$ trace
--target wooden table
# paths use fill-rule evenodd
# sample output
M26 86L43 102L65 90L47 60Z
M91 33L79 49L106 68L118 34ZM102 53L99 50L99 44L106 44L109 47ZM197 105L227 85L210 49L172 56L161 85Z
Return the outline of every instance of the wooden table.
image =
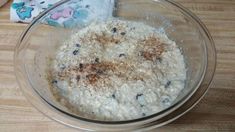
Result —
M210 31L214 39L217 48L218 62L216 73L210 90L201 102L189 112L181 118L166 126L159 128L158 131L168 132L177 131L235 131L235 0L175 0L177 1L198 15L206 25ZM9 7L12 2L8 2L4 7L0 8L0 132L11 132L15 131L20 132L25 132L64 131L69 132L74 130L58 123L48 118L39 112L33 107L29 103L22 94L16 81L13 68L13 56L14 48L18 39L26 24L12 23L9 20Z

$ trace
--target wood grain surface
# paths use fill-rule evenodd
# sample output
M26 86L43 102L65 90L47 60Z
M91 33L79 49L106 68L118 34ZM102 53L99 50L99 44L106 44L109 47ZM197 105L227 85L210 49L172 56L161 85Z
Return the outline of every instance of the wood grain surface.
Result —
M179 119L168 125L155 130L154 131L170 132L175 131L235 131L235 0L175 0L177 1L198 15L208 28L214 39L217 49L218 61L216 73L210 89L206 96L204 98L196 107ZM70 132L75 130L60 124L48 118L32 107L22 94L16 81L13 68L13 56L14 48L18 39L26 24L12 23L9 20L9 9L11 1L4 6L0 8L0 132L43 132L47 131L52 132L62 131L63 132Z

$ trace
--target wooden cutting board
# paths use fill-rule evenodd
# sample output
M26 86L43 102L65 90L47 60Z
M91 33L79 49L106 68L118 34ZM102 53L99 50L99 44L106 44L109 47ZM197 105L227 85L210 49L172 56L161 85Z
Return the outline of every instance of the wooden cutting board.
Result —
M218 62L216 73L210 90L201 102L189 112L179 119L168 125L160 128L154 131L170 132L175 131L235 131L235 0L176 0L199 16L206 25L211 33L214 39L217 48ZM13 69L13 56L14 48L18 39L26 24L12 23L9 20L9 9L11 1L0 9L0 132L43 132L47 131L56 132L60 131L65 132L70 132L75 130L62 125L48 118L39 112L33 107L29 103L22 94L16 81Z

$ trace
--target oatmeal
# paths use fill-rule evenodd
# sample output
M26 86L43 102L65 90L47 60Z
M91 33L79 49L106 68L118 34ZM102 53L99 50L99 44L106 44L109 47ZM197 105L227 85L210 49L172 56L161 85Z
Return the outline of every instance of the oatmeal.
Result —
M154 28L142 23L118 20L111 20L100 24L94 23L80 30L71 36L58 50L55 58L51 64L49 70L49 82L52 85L51 90L58 101L72 112L84 117L101 120L129 120L144 117L160 111L170 106L184 87L184 82L186 78L186 70L183 56L175 42L171 40L164 34L159 32Z

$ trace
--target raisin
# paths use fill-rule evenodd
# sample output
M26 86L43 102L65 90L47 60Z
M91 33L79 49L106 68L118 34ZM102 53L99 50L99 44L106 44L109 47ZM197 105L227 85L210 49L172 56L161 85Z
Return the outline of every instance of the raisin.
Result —
M137 101L139 97L144 95L142 94L138 94L136 95L136 99Z
M99 63L99 58L96 58L95 61L97 63Z
M120 54L119 57L121 57L125 56L125 54Z
M170 86L172 82L170 81L169 81L165 84L165 88L169 88L169 86Z
M81 45L77 43L76 46L77 47L81 47Z
M46 1L41 1L40 4L44 4L45 2Z
M77 55L79 51L78 50L74 50L73 53L73 55Z
M165 96L161 97L161 102L163 106L170 106L171 104L171 100L169 96Z
M112 30L113 33L116 33L117 32L117 28L115 26Z
M165 104L170 102L171 101L167 98L166 98L161 102Z
M116 98L115 94L112 94L112 98Z
M125 36L123 35L127 34L125 32L121 32L121 35Z
M58 81L56 80L52 80L53 85L54 84L58 83Z
M83 68L83 64L81 62L79 65L80 70L81 69Z

